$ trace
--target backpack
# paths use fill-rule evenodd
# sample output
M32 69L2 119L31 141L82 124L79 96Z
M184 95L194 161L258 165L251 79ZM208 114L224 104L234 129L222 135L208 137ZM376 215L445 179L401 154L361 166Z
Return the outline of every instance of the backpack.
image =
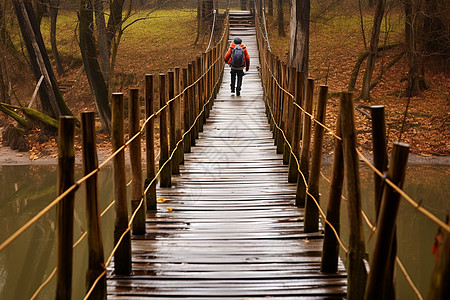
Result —
M245 65L244 56L244 52L242 47L238 45L236 45L232 52L231 61L231 66L236 67L242 67Z

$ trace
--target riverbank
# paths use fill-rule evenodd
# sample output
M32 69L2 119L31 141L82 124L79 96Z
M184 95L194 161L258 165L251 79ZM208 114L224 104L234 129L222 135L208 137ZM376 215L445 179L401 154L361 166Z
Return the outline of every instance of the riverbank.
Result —
M0 146L0 165L57 165L57 154L55 153L47 156L37 157L27 152L19 152L4 146ZM450 156L441 156L421 155L413 153L410 153L408 163L414 165L433 165L450 166ZM102 148L98 153L99 163L103 162L111 155L111 151ZM333 158L332 154L323 154L323 164L331 164ZM81 152L77 150L76 155L76 164L81 165L82 161ZM371 161L371 154L367 153L364 156ZM129 155L127 151L126 156L126 163L129 163ZM142 154L143 163L145 158L145 151Z

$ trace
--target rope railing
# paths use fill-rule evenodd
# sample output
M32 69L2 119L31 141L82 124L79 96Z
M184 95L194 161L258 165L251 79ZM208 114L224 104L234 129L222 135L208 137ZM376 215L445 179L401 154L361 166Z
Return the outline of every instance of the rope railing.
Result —
M274 131L278 131L282 136L282 140L287 147L290 157L294 159L297 166L296 170L302 179L303 183L306 187L306 193L313 201L319 212L322 219L331 229L341 249L347 254L349 251L340 239L339 234L332 224L329 222L318 201L310 192L306 176L300 169L300 160L294 151L288 138L286 133L275 116L271 106L267 99L272 96L268 90L266 83L263 78L263 86L266 103L266 108L268 112L268 117L273 125ZM336 139L336 142L341 142L342 138L336 134L336 132L315 118L311 113L294 101L296 97L289 91L281 85L268 62L264 57L265 53L261 49L259 42L258 44L260 51L260 61L264 62L261 72L268 72L269 76L280 92L276 95L282 99L277 103L271 105L278 105L283 102L283 95L289 98L282 106L286 104L295 107L313 122L327 131L330 135ZM450 226L442 221L431 213L422 207L401 189L397 184L387 178L383 180L412 206L447 232L450 232ZM418 299L423 299L423 298L398 256L395 256L395 262L402 272ZM385 177L372 163L368 161L360 151L356 150L357 156L367 165L381 178ZM372 232L376 231L375 227L371 222L363 210L361 210L361 214ZM262 31L261 25L258 24L258 37L262 36L264 41L267 42ZM320 172L322 176L330 183L331 181ZM268 52L271 52L270 47L266 45ZM344 199L346 197L340 196Z
M76 191L82 184L95 175L120 153L145 132L146 126L150 121L161 114L170 107L171 103L179 99L191 89L192 89L208 76L215 81L209 91L210 92L209 99L203 105L201 110L193 121L189 129L182 136L172 151L170 156L160 168L151 182L145 189L140 200L139 204L134 210L128 222L128 227L122 234L112 251L105 265L105 269L90 288L85 298L88 298L101 278L106 275L106 268L111 262L113 257L124 238L131 231L131 226L138 212L142 207L145 196L151 186L156 180L168 163L173 160L175 153L180 150L180 146L184 138L191 133L205 112L206 108L210 105L218 89L218 85L220 84L221 76L218 72L224 72L219 64L222 60L222 53L225 48L224 44L224 39L229 27L228 18L226 18L226 22L221 39L216 45L218 55L216 59L209 64L205 59L205 64L207 63L208 68L202 72L200 76L175 96L167 101L165 105L145 119L138 132L130 138L112 154L108 157L94 170L77 180L74 184L64 191L52 201L43 209L8 238L0 244L0 252L13 242L44 215L63 200L69 194ZM57 272L57 266L45 281L36 291L32 298L35 299L43 289L51 280ZM99 216L102 217L115 205L116 201L114 199ZM74 249L86 237L88 232L86 230L82 235L73 245ZM129 186L133 182L132 180L125 186ZM210 75L213 71L217 73L216 75Z
M435 223L440 227L449 233L450 233L450 226L428 211L415 201L407 194L390 180L386 178L386 183L388 184L397 192L412 206L418 211ZM293 102L293 105L299 109L303 113L309 117L311 121L317 124L322 127L329 132L331 136L340 141L342 140L341 137L337 136L334 130L330 128L324 124L316 120L316 119L312 114L308 112L297 103ZM381 178L384 176L370 161L366 159L364 155L360 151L356 150L361 160L377 174ZM293 95L283 87L280 84L276 78L268 65L267 61L264 61L267 67L279 89L292 99L295 99Z

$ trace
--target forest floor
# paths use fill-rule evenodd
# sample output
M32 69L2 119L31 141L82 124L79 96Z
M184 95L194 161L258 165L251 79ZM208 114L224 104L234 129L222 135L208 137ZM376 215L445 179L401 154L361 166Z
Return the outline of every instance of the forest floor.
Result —
M450 75L429 64L424 72L430 88L417 96L409 98L402 96L405 89L407 69L406 56L386 72L381 82L372 90L370 102L358 99L365 63L363 63L357 80L354 105L384 105L386 109L386 121L389 149L398 139L411 145L411 151L419 161L449 164L450 144ZM160 11L156 17L139 23L125 32L120 45L116 68L115 91L123 91L126 97L130 87L143 87L144 74L157 74L176 67L184 67L207 47L209 36L205 35L201 37L199 43L193 45L196 35L195 11L177 11ZM347 90L351 73L359 54L365 51L358 16L333 16L333 18L319 19L310 24L310 77L316 78L316 87L326 83L332 96L328 101L326 125L334 129L335 125L339 99L338 92ZM58 31L61 45L60 49L66 66L65 73L59 80L65 99L74 113L96 110L85 74L79 74L81 62L78 46L73 37L76 15L68 12L60 16L63 29ZM11 151L0 142L0 164L55 161L57 154L56 136L44 134L38 127L26 133L31 149L27 152ZM17 65L11 71L15 93L13 102L28 103L34 88L34 81L26 67ZM372 146L370 120L363 114L355 111L358 145L359 150L370 155ZM269 15L267 19L269 36L272 50L283 60L287 61L288 46L289 42L288 37L278 37L275 21ZM383 37L383 43L395 43L402 40L401 27L401 17L395 15L390 20L390 35ZM379 54L374 76L377 77L382 67L397 55L403 49L399 46ZM111 152L109 135L100 131L97 136L99 154L102 158ZM325 141L325 150L329 155L333 150L333 139L329 135ZM12 121L0 114L0 132ZM81 141L77 133L76 152L81 153ZM365 21L366 31L370 32L370 17L366 16ZM47 25L44 19L43 32L48 32ZM287 20L284 31L289 32ZM96 128L101 129L99 121ZM405 117L405 110L408 105L408 110Z

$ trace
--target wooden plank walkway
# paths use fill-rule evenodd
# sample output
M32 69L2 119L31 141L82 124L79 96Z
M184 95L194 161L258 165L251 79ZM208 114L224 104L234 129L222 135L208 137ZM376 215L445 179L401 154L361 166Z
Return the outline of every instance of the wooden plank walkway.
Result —
M322 233L303 234L303 210L294 206L295 184L287 184L287 167L282 164L282 155L277 155L265 113L261 83L257 70L259 64L255 36L255 28L236 26L231 29L230 38L239 35L247 46L251 57L251 69L244 78L243 88L239 97L231 94L229 70L227 66L221 89L210 117L196 145L186 157L179 176L173 177L173 188L158 189L158 196L168 200L159 204L157 213L147 216L147 236L134 236L132 241L133 261L133 274L129 276L108 275L108 299L174 298L205 299L255 299L268 297L290 299L341 299L345 297L346 287L346 273L341 263L339 274L324 274L320 272Z

